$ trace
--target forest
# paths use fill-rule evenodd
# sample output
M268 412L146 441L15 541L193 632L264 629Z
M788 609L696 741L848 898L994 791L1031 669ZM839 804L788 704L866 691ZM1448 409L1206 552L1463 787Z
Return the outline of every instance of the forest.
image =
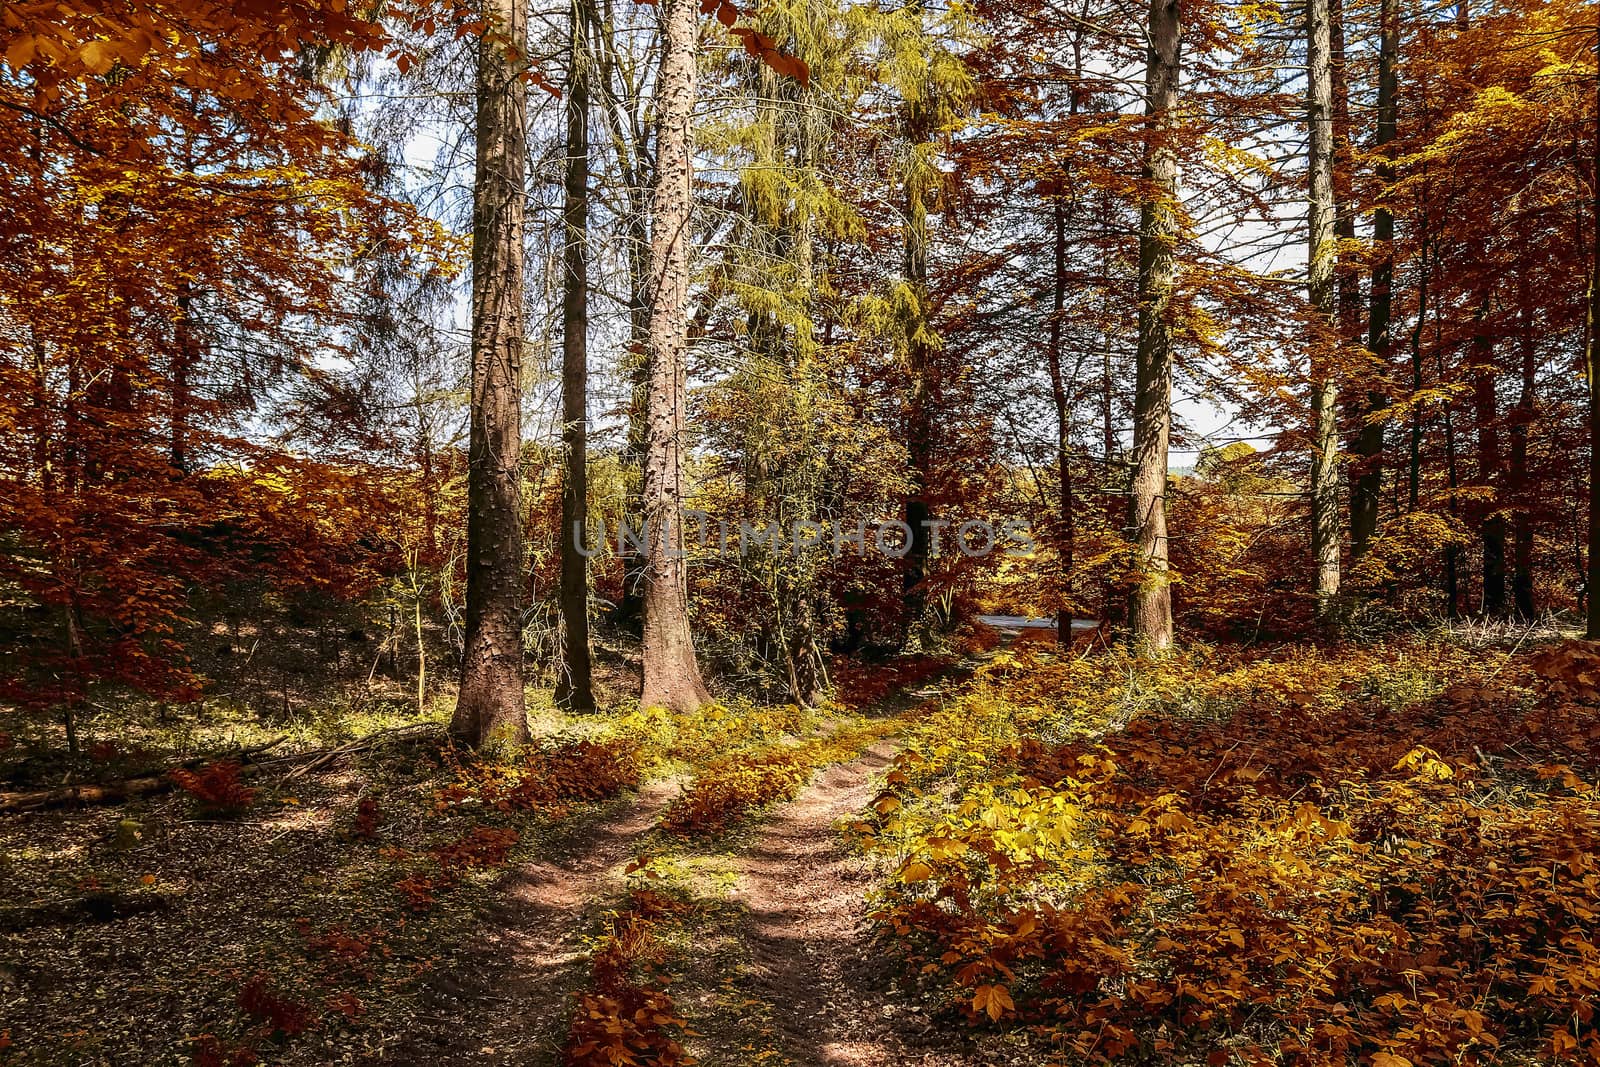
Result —
M495 1064L520 1067L1213 1067L1600 1064L1600 3L1570 0L4 0L0 24L0 1067Z

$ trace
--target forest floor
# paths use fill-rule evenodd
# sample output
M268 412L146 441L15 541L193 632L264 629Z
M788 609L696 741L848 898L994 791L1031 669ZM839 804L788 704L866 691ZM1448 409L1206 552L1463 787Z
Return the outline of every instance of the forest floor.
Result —
M847 762L900 726L901 692L950 667L950 660L910 657L845 679L858 698L813 712L736 703L681 717L627 711L572 720L545 706L532 709L540 744L522 762L483 765L441 743L440 704L407 714L403 695L349 702L361 712L341 721L341 691L310 699L290 682L263 694L272 714L252 716L249 701L187 709L193 720L156 707L99 708L78 724L98 767L83 784L156 774L161 787L120 804L59 806L0 814L0 1065L98 1064L555 1063L562 1058L575 998L593 983L593 959L638 879L622 872L649 849L673 859L712 903L732 904L732 850L755 839L763 811L804 789L813 772ZM44 721L0 754L0 793L59 787L59 731ZM260 755L205 763L204 752L243 753L272 742ZM182 762L193 772L180 787L158 770Z
M320 763L273 748L279 763L225 773L201 766L183 787L113 806L0 815L0 1066L179 1064L701 1065L795 1067L1030 1067L1101 1060L1250 1065L1284 1061L1402 1067L1447 1059L1540 1064L1600 1059L1591 995L1600 978L1591 927L1600 893L1600 647L1520 634L1414 634L1362 645L1194 649L1152 662L1100 644L1065 654L1026 629L1012 642L973 638L965 660L912 657L837 670L843 701L812 710L731 703L684 715L628 710L574 720L541 709L538 745L512 762L483 762L452 750L428 719L395 726Z
M952 1067L987 1063L962 1051L971 1041L890 992L894 978L872 936L864 893L874 875L862 853L848 844L840 825L863 810L876 793L910 714L963 684L986 654L956 664L919 663L909 684L881 689L856 713L818 721L809 735L780 742L792 748L841 736L867 738L867 747L850 740L785 782L795 795L700 832L695 826L664 827L664 818L695 780L685 773L653 781L624 803L573 823L537 856L507 875L484 930L437 971L422 995L421 1024L381 1057L383 1063L549 1067L565 1062L609 1062L604 1041L585 1051L568 1030L574 1002L596 983L592 965L631 921L640 895L657 910L648 945L626 964L670 992L681 1021L682 1049L657 1047L648 1033L614 1045L649 1062L669 1064L692 1055L700 1064L866 1067Z

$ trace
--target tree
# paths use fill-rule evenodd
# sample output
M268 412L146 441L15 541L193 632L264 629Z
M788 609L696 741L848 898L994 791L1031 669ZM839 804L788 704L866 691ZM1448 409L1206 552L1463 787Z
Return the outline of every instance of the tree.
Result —
M1398 0L1381 0L1375 149L1380 154L1376 169L1380 186L1379 199L1373 211L1372 238L1377 259L1372 271L1367 347L1374 361L1369 373L1376 381L1367 388L1367 402L1352 450L1354 456L1350 511L1352 557L1358 559L1365 554L1377 532L1383 473L1384 424L1380 419L1389 402L1387 387L1392 340L1395 215L1389 199L1395 177L1394 144L1397 133L1398 58L1400 39Z
M560 604L564 630L564 660L556 689L557 704L575 711L594 710L588 618L588 572L581 544L587 524L588 280L589 117L591 62L588 41L593 18L588 0L572 0L570 12L569 75L566 96L566 163L563 226L562 358L563 481L560 550L561 563Z
M1586 635L1590 640L1600 639L1600 14L1597 13L1595 47L1596 63L1594 132L1590 178L1589 277L1586 334L1587 425L1589 448L1586 608Z
M1146 115L1150 130L1143 175L1145 185L1139 223L1139 325L1136 365L1133 443L1128 522L1135 554L1135 584L1130 597L1129 620L1133 640L1154 650L1168 649L1174 642L1166 520L1166 491L1171 413L1173 325L1170 317L1176 278L1175 247L1179 234L1177 153L1173 143L1179 96L1181 29L1179 0L1150 0L1146 80Z
M526 104L526 11L524 0L484 0L486 28L478 42L472 254L472 333L467 538L466 632L461 682L451 730L472 745L496 747L528 741L523 684L522 627L523 547L521 523L521 361L524 338L524 191L527 163Z
M1313 313L1311 372L1311 430L1312 450L1310 488L1314 590L1318 618L1326 622L1331 618L1340 586L1340 534L1338 481L1337 388L1333 375L1329 350L1335 347L1335 279L1338 262L1334 223L1338 213L1334 180L1334 108L1331 60L1332 36L1329 0L1306 0L1307 65L1306 115L1309 151L1308 294Z
M662 6L662 52L658 76L655 178L651 204L651 279L646 410L647 432L643 490L645 528L649 541L646 571L642 706L691 711L710 700L697 663L688 614L687 573L682 525L684 408L686 400L685 361L688 337L689 244L692 209L693 157L692 119L696 95L697 4L690 0L665 0Z
M8 5L0 40L0 198L28 238L0 243L0 421L11 430L0 454L0 572L7 654L0 658L0 701L65 710L69 751L74 745L72 715L98 688L187 701L198 693L186 646L196 639L197 600L251 583L284 595L315 587L355 596L375 583L370 557L354 549L363 519L383 518L356 464L337 467L293 452L260 428L285 422L288 394L316 375L318 358L334 350L321 331L352 320L351 292L371 277L371 250L390 243L413 247L432 270L438 267L437 229L374 189L367 148L327 119L327 93L306 56L331 51L360 55L386 43L384 28L352 13L292 0L238 10L228 3L156 1L116 8L94 1Z

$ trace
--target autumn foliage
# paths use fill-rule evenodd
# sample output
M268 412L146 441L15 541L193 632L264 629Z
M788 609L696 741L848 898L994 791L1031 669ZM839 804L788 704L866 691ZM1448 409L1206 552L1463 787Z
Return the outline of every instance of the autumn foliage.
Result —
M23 596L3 622L28 655L6 659L0 689L8 700L35 706L77 702L99 680L192 700L183 621L194 591L270 574L286 586L358 591L372 579L351 527L371 492L338 466L313 462L249 431L249 422L282 414L279 403L297 389L308 403L327 387L306 324L355 321L347 270L386 247L440 248L438 228L374 189L368 161L323 111L330 98L301 58L319 49L373 50L386 33L360 6L296 0L241 6L196 1L150 4L11 4L0 22L1 193L22 230L0 246L0 424L8 429L0 453L0 524L6 531L0 579Z
M241 780L242 766L235 761L223 760L205 765L195 770L175 769L168 774L175 785L195 799L197 806L203 813L217 815L237 815L248 809L256 795L256 790L243 784Z
M1152 692L1118 691L1116 661L1063 663L1028 656L994 669L897 761L866 837L900 861L877 918L913 967L944 989L969 1020L1030 1031L1065 1061L1146 1062L1210 1056L1209 1062L1374 1063L1493 1062L1524 1055L1541 1062L1589 1062L1600 1052L1591 999L1600 964L1591 939L1600 837L1600 736L1592 706L1573 703L1563 682L1540 678L1526 659L1472 664L1458 653L1424 644L1327 659L1266 655L1153 670ZM932 799L954 787L952 807ZM1034 705L1039 692L1065 699Z
M656 926L660 920L685 911L684 904L648 888L632 890L621 908L608 916L608 929L591 960L591 987L579 994L562 1055L564 1067L615 1067L620 1064L655 1064L664 1067L689 1067L697 1062L680 1044L689 1027L666 988L667 982L660 971L662 951Z

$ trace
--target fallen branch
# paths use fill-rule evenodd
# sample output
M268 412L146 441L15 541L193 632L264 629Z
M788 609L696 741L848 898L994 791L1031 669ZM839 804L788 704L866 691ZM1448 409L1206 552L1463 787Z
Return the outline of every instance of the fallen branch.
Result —
M96 892L80 898L9 908L0 908L0 930L15 932L44 926L115 922L141 914L169 910L176 895L153 892L127 894Z
M410 740L442 732L442 727L432 722L381 730L333 748L306 751L251 764L250 758L277 746L288 738L282 736L262 745L191 759L162 771L103 784L82 784L31 792L0 793L0 813L27 812L76 805L89 806L119 803L138 796L162 792L173 788L170 771L222 760L232 760L242 763L241 774L249 774L290 767L283 780L295 780L351 755L376 748L385 744Z
M299 754L277 762L293 762L299 764L284 776L285 782L302 777L355 753L367 751L385 744L409 740L440 732L442 728L438 724L428 723L386 729L367 735L331 749Z
M219 760L233 760L244 763L254 756L278 746L288 738L284 735L262 744L223 753L189 759L159 772L150 772L105 784L77 784L39 791L0 793L0 813L35 811L75 805L90 806L122 802L137 796L162 792L174 787L169 772Z

